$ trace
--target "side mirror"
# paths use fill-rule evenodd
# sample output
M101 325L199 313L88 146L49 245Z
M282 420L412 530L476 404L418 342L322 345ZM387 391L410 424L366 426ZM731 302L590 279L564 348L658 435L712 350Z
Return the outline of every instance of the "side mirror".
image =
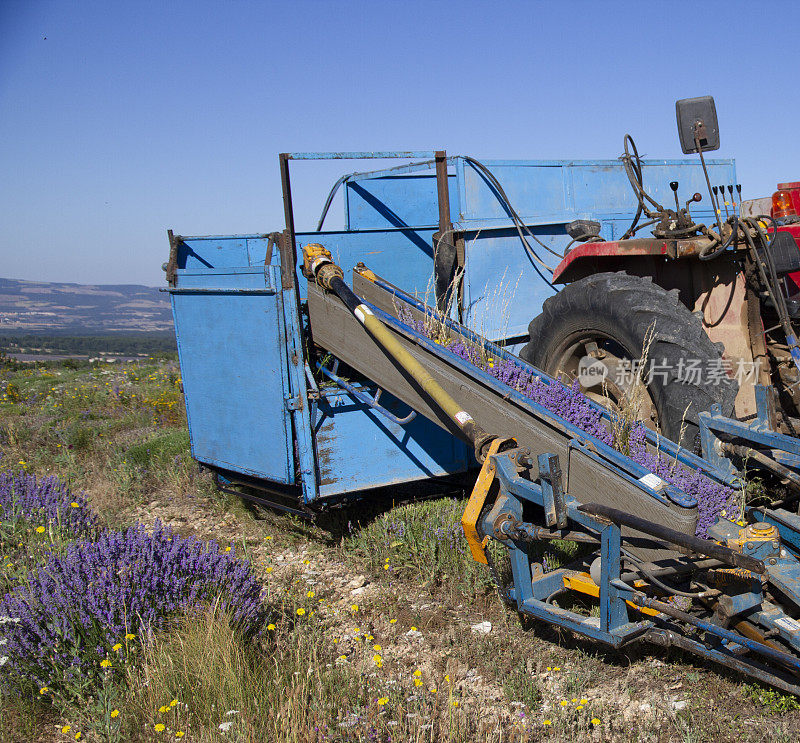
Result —
M684 154L715 150L719 149L720 145L717 115L713 96L704 96L695 98L681 99L676 102L677 123L681 146ZM695 141L696 135L700 145L699 150Z

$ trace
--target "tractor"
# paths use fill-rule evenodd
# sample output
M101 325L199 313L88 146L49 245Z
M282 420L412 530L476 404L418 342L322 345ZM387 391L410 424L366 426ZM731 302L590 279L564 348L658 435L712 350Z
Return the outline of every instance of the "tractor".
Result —
M577 379L587 395L616 407L631 401L637 382L643 381L647 390L639 396L637 414L669 438L699 448L699 413L719 404L722 413L746 422L756 416L755 384L771 387L772 429L795 435L798 424L800 354L793 325L800 312L800 216L800 183L781 184L769 203L742 201L740 184L711 184L702 152L719 148L719 133L713 97L678 100L677 115L683 153L698 153L706 177L707 195L717 219L709 227L694 220L690 209L704 198L698 191L681 204L678 181L669 182L675 204L663 205L649 195L644 184L641 160L630 134L625 137L622 161L638 206L631 224L617 241L599 238L600 223L580 220L566 226L573 241L553 272L552 282L564 288L543 302L542 311L529 323L529 342L521 349L521 357L551 375Z

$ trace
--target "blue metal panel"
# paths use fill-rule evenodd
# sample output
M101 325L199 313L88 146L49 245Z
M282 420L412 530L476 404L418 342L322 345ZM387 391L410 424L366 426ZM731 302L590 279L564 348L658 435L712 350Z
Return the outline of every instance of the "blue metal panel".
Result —
M555 291L548 286L549 272L526 256L506 209L480 172L461 156L447 160L455 165L449 178L450 208L456 230L465 230L464 324L493 340L526 336L528 322L540 312L543 301ZM528 161L514 160L485 162L500 181L512 203L535 234L560 255L569 241L564 224L579 217L600 220L602 237L617 240L629 226L637 206L621 161L615 160L585 161ZM437 225L438 217L435 177L429 164L405 166L406 173L382 171L351 176L345 185L346 222L350 230L389 229L409 225ZM698 159L644 161L643 176L647 191L667 206L675 205L669 182L678 179L683 202L696 191L705 192L705 179ZM341 253L346 271L360 259L395 284L418 293L428 288L432 267L423 259L403 266L374 263L368 245L377 240L375 232L367 240L350 242ZM709 175L714 183L736 183L735 165L732 160L708 160ZM532 247L545 264L553 268L560 260L530 240ZM715 216L706 202L701 210L696 204L693 213L697 220L712 222ZM304 235L306 242L319 240L327 246L328 234ZM431 232L425 235L426 255L429 249Z
M463 321L466 326L492 341L527 335L529 322L540 312L543 301L556 292L548 284L550 274L533 262L524 249L515 229L492 229L476 233L470 232L465 235L466 266L463 283L464 310ZM545 242L556 245L563 241L564 229L563 224L553 227L538 227L531 230ZM554 266L559 260L534 244L539 256L550 266Z
M288 484L294 481L293 452L291 429L284 397L290 392L287 386L286 345L283 329L283 313L279 271L275 266L265 269L241 268L178 272L178 292L171 294L193 457L199 461L238 472ZM188 289L222 290L220 292L182 293ZM233 293L238 287L243 293Z
M422 416L417 416L404 426L393 423L345 391L326 391L319 402L317 419L314 425L319 476L319 496L325 497L372 488L393 485L466 471L473 461L471 450L463 443ZM410 412L410 408L385 391L380 401L390 412L402 418ZM375 389L366 389L367 394L372 394Z
M236 235L234 236L214 236L184 237L179 245L178 254L178 267L192 270L214 268L236 267L263 264L266 253L267 235Z
M396 175L373 178L363 177L345 182L347 214L346 218L350 230L397 228L412 226L438 226L438 212L437 189L435 173L428 174ZM454 173L448 176L451 216L459 214L457 178Z

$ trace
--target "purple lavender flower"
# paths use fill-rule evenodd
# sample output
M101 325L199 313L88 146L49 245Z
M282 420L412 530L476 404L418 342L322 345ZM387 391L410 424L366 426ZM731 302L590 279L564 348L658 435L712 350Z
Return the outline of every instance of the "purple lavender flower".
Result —
M61 555L53 555L37 570L30 572L28 582L0 599L0 614L20 619L8 632L4 652L9 658L6 669L20 678L42 686L54 687L67 671L98 682L103 672L97 657L128 633L138 634L163 627L169 618L216 600L242 630L251 633L260 629L264 616L260 586L250 570L249 563L221 550L215 542L205 543L193 537L183 538L158 522L150 532L141 524L122 532L103 529L95 540L82 539L71 543Z
M556 380L549 382L532 374L526 368L515 363L513 359L495 357L490 347L483 348L458 338L447 345L448 350L486 372L502 383L515 390L592 436L611 446L615 444L612 432L604 422L602 415L581 392L577 380L569 387ZM714 482L702 473L675 462L667 457L648 452L643 423L635 421L628 432L627 441L628 455L636 462L676 487L697 501L699 513L696 534L704 538L722 511L735 508L736 493L732 489ZM400 316L402 321L412 325L419 332L425 332L424 323L411 321Z
M96 518L89 508L85 495L71 492L67 485L54 477L47 477L40 479L33 475L23 473L0 472L0 520L9 521L23 518L33 523L45 525L49 522L55 523L72 536L82 536L90 534L98 527Z

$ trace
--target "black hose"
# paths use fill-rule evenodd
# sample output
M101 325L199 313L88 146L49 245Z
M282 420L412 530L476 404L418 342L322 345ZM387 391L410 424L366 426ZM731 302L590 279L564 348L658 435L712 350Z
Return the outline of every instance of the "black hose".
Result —
M625 171L638 202L637 211L630 226L620 239L624 240L633 236L638 230L657 221L658 216L647 208L645 204L645 199L651 202L660 212L664 208L647 194L643 186L643 174L642 163L635 142L630 134L626 134L623 141L624 153L621 158L625 167ZM639 220L644 212L648 218L656 217L651 221L638 226Z
M689 598L700 598L705 592L689 592L678 589L663 582L652 573L645 568L642 561L623 549L622 552L635 566L635 570L640 573L651 582L668 593Z
M530 245L524 235L523 230L529 234L536 242L559 259L564 257L548 246L535 235L525 224L514 208L499 181L494 175L484 164L469 156L463 156L465 161L471 164L480 171L495 191L498 199L511 217L521 242L532 265L539 275L553 290L557 292L551 281L543 275L536 265L537 263L552 274L554 269L542 261Z

